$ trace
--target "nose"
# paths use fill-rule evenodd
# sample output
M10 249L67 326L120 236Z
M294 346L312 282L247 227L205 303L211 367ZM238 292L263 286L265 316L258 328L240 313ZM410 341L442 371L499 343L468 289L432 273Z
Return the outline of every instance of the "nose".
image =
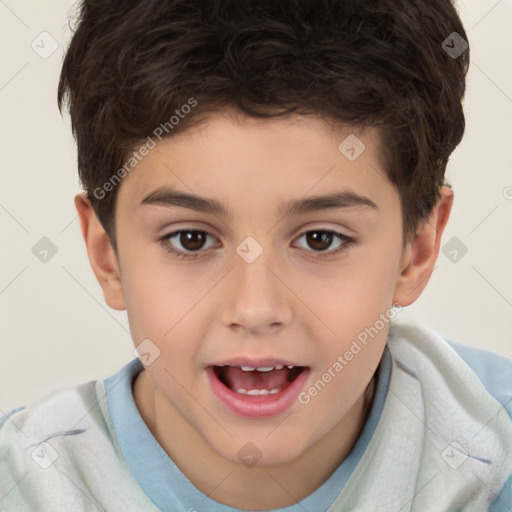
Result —
M233 270L229 273L227 285L225 292L227 297L222 310L222 321L228 328L254 335L263 335L276 332L290 323L292 316L292 308L290 300L291 291L286 286L284 276L280 274L278 267L270 258L269 251L265 250L256 260L250 263L235 254L235 262Z

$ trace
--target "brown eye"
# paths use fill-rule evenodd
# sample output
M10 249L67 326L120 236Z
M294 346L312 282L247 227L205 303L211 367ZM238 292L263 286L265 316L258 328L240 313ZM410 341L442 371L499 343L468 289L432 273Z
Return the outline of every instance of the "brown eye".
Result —
M306 246L299 244L299 246L312 252L318 253L318 257L330 257L340 254L355 244L355 239L338 232L329 230L312 230L302 234L298 239L299 240L305 238ZM332 244L337 241L336 245Z
M197 231L182 231L178 234L179 238L178 237L179 241L184 249L191 251L195 251L201 249L205 242L207 234L205 232Z
M305 234L307 243L310 247L316 251L323 251L329 248L333 240L333 236L332 232L324 231L311 231Z
M205 246L208 237L213 238L210 234L204 231L196 230L180 230L169 234L162 238L161 241L165 249L172 253L185 257L189 255L195 256L197 254L198 256L202 249L206 249L212 246Z

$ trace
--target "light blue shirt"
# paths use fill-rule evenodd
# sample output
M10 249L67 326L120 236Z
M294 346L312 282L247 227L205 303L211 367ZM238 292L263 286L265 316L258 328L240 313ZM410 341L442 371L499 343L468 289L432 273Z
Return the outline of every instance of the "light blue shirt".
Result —
M143 367L138 359L134 359L114 375L104 381L110 415L121 449L133 475L150 500L163 512L171 512L179 506L186 506L198 512L233 512L238 510L213 500L197 489L184 475L160 446L147 427L136 406L132 392L133 381ZM317 490L296 504L278 509L282 512L319 512L327 510L342 490L361 458L376 429L386 399L390 377L391 364L387 346L380 364L375 395L371 410L359 437L350 453L329 478ZM512 419L512 380L510 361L493 353L448 341L452 347L476 373L489 393L502 404ZM512 479L509 479L499 495L492 504L490 512L506 512L512 510Z
M457 499L458 506L473 503L488 503L489 493L503 487L488 509L492 512L510 512L512 508L512 422L512 361L489 352L449 342L461 359L450 351L438 334L417 323L408 322L394 327L394 336L390 336L377 375L376 394L368 418L351 452L323 485L298 503L278 510L285 512L323 512L335 502L338 510L352 510L344 503L371 503L367 510L378 510L378 504L386 502L385 510L394 512L393 504L405 493L415 491L416 478L428 478L429 468L437 463L445 478L453 482L456 488L444 487L444 494L418 496L419 509L447 512L450 500ZM114 375L104 380L86 382L69 389L57 391L26 407L19 407L0 417L0 510L17 510L25 512L54 512L58 510L89 510L92 504L99 510L135 512L186 511L227 512L237 510L210 499L190 482L159 445L145 424L135 404L132 392L133 381L144 366L135 358ZM451 473L453 465L441 465L435 442L421 458L416 450L420 449L427 424L408 424L410 416L399 404L397 382L405 386L403 399L411 398L421 404L430 415L430 428L440 427L445 432L452 432L458 421L471 421L475 412L475 425L465 425L470 435L474 428L487 432L482 445L471 443L471 437L463 437L469 444L468 460L459 472ZM482 480L474 496L466 478L487 474L479 469L490 462L497 465L487 473L489 486ZM393 444L396 450L404 449L403 466L394 466L395 456L386 457L388 445ZM453 408L454 418L436 409L439 400ZM400 496L385 493L394 484L402 490ZM402 441L406 433L416 439L412 445ZM483 511L488 505L463 509ZM457 494L458 490L470 493L465 497ZM433 508L428 505L438 502L444 505ZM416 461L420 466L408 467Z

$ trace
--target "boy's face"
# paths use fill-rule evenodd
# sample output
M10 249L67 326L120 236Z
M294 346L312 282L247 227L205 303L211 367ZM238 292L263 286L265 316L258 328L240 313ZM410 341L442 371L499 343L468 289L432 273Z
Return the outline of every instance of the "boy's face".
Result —
M408 264L409 250L402 252L402 218L398 192L386 178L378 153L377 133L371 129L358 134L366 148L354 161L351 149L343 153L337 148L351 132L331 129L319 119L295 117L264 121L218 113L200 127L161 141L121 183L116 208L116 227L122 295L117 308L126 307L135 346L145 340L147 375L171 425L181 423L200 435L217 453L237 463L240 450L250 441L256 448L260 464L287 462L299 456L342 422L361 398L381 358L387 335L389 318L401 270ZM182 200L180 205L142 203L147 196L164 187L177 193L193 195L223 204L225 214L186 208L194 202ZM318 196L348 193L366 198L361 202L341 200L342 206L285 213L290 203ZM300 367L292 384L287 369L258 372L241 371L240 366L267 367L281 364ZM165 250L164 245L196 256L181 258ZM236 391L243 388L259 390L254 395ZM165 236L182 229L183 234L159 241ZM364 345L362 332L372 327ZM334 231L348 238L331 236ZM332 254L345 244L344 251ZM316 391L308 391L317 382Z

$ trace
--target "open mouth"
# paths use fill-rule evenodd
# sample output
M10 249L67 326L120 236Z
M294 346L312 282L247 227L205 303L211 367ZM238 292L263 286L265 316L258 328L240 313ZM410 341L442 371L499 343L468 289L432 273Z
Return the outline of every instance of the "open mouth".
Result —
M238 366L225 365L221 366L213 366L213 371L220 382L230 390L240 395L250 395L254 396L278 394L288 388L306 368L302 366L285 366L281 365L261 367Z

